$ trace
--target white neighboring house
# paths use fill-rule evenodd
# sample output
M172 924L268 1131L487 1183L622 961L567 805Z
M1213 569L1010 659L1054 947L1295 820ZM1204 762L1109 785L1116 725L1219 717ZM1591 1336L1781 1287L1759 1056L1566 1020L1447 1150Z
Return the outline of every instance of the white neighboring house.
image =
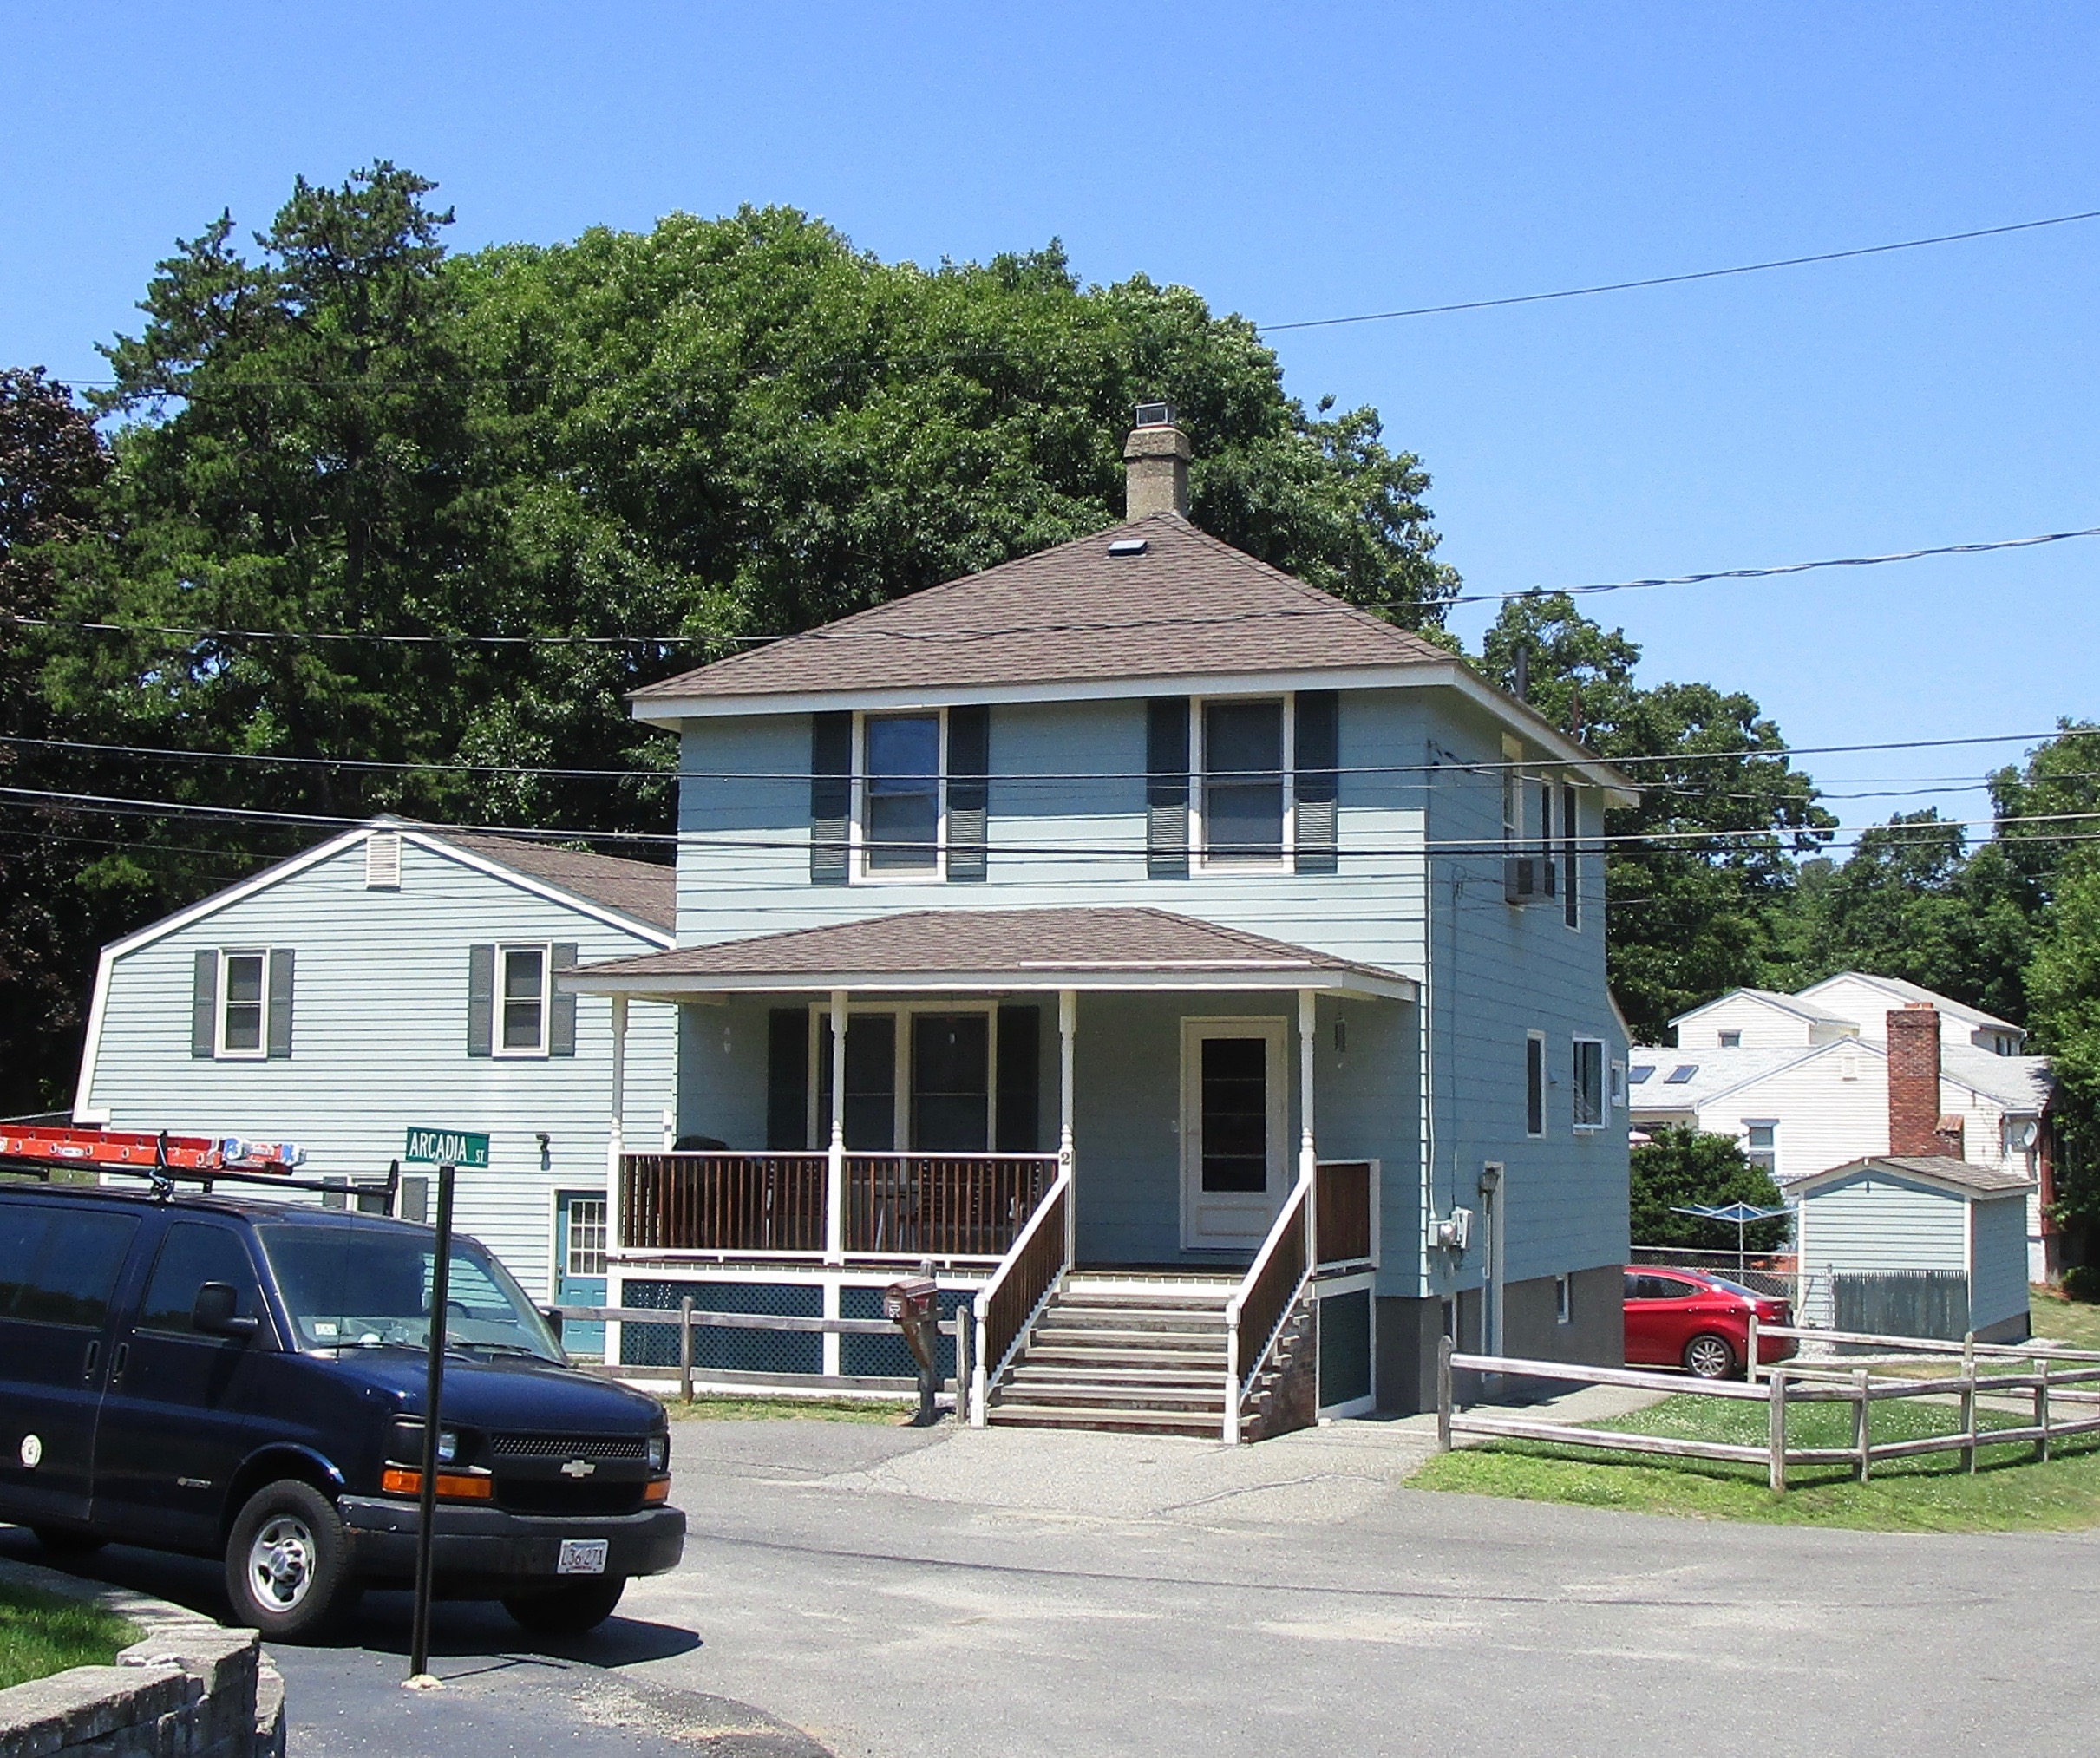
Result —
M307 1153L304 1176L361 1182L383 1178L411 1126L487 1133L490 1164L457 1173L456 1223L494 1250L536 1298L602 1295L613 1003L562 991L553 974L572 964L659 951L673 944L673 871L514 839L382 819L336 837L106 947L101 953L73 1114L82 1126L297 1141ZM672 1114L677 1025L671 1007L638 1003L626 1029L627 1117L632 1137L646 1143ZM429 1169L404 1167L403 1213L426 1218Z
M1783 1186L1850 1162L1903 1150L1891 1147L1888 1014L1933 1009L1940 1029L1935 1141L1910 1150L1941 1153L2031 1182L2026 1223L2029 1274L2038 1283L2052 1272L2056 1236L2044 1214L2053 1197L2047 1114L2053 1086L2045 1058L2020 1054L2025 1034L2016 1025L1899 979L1847 971L1791 995L1750 988L1733 990L1673 1020L1676 1047L1636 1046L1629 1054L1630 1119L1635 1130L1676 1124L1734 1137Z

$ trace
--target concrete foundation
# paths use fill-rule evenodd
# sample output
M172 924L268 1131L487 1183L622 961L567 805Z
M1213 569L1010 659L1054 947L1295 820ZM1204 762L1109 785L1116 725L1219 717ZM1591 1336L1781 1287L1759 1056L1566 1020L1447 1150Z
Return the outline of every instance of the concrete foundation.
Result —
M1624 1363L1623 1265L1614 1263L1568 1272L1567 1320L1560 1319L1560 1278L1548 1277L1508 1284L1503 1290L1501 1352L1514 1356L1614 1366ZM1381 1297L1377 1302L1378 1407L1382 1412L1408 1415L1435 1408L1436 1341L1444 1333L1446 1302L1437 1297ZM1482 1336L1482 1291L1477 1288L1460 1291L1450 1304L1455 1339L1461 1350L1478 1350Z

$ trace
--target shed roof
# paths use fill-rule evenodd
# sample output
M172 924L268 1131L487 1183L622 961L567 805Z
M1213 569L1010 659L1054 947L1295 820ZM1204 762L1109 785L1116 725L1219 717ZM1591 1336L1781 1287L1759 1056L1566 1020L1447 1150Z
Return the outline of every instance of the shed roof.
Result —
M1815 1194L1824 1188L1862 1173L1877 1173L1940 1187L1952 1193L1979 1199L2025 1195L2035 1188L2033 1180L1947 1156L1872 1156L1855 1160L1789 1183L1785 1191L1789 1200Z
M923 909L707 944L586 966L563 975L563 985L588 992L657 994L852 989L1128 989L1185 986L1215 989L1338 989L1404 997L1415 992L1412 982L1401 974L1237 929L1149 907L1069 907L1025 910Z

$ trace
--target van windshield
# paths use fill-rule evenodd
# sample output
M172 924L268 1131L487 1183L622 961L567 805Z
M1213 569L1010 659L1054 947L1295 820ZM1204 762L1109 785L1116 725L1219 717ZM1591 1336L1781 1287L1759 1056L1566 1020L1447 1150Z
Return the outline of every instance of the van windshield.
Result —
M256 1228L303 1348L397 1347L428 1348L435 1240L391 1230L268 1223ZM566 1358L540 1315L503 1266L474 1240L455 1238L449 1258L446 1333L448 1345L467 1351L527 1354L559 1364Z

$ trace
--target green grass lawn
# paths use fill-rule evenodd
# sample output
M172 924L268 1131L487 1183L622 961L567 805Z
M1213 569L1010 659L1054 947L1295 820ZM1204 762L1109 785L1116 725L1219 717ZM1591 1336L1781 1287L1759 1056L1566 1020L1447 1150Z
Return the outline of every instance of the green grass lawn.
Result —
M79 1602L0 1582L0 1689L76 1666L111 1663L119 1650L135 1639L136 1633L128 1622Z
M687 1403L673 1396L664 1399L665 1408L674 1420L739 1421L791 1419L903 1427L918 1410L917 1401L747 1396L729 1395L700 1395Z
M1692 1517L1872 1529L1945 1532L2078 1528L2100 1525L2100 1435L2057 1442L2050 1462L2037 1463L2031 1446L1981 1447L1975 1475L1964 1470L1958 1452L1876 1463L1868 1484L1855 1484L1847 1467L1792 1467L1783 1496L1769 1491L1764 1467L1600 1452L1541 1443L1505 1441L1462 1448L1431 1460L1409 1480L1416 1487ZM1763 1446L1768 1413L1762 1404L1679 1395L1639 1412L1587 1426ZM1956 1431L1958 1411L1953 1404L1889 1402L1873 1406L1873 1439L1880 1442ZM1790 1446L1844 1446L1851 1442L1848 1404L1792 1406L1788 1421ZM2012 1411L1980 1411L1984 1426L2012 1426L2028 1419Z
M2031 1317L2034 1335L2080 1349L2100 1350L2100 1304L2070 1299L2045 1287L2037 1286L2031 1288Z

